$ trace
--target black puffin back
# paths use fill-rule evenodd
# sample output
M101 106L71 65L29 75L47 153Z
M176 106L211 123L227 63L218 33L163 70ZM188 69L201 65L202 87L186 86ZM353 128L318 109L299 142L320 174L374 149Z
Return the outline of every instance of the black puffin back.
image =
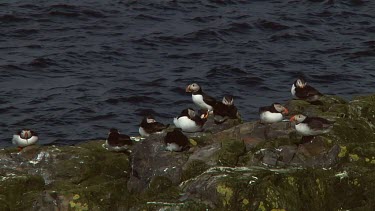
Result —
M201 88L197 91L192 93L194 95L202 95L203 99L204 102L213 107L215 106L217 102L216 99L210 96L203 92L202 88L200 87Z
M110 132L107 139L109 145L113 146L117 146L119 141L119 135L121 134L114 132Z
M332 126L334 122L332 122L323 118L319 117L306 117L306 119L301 123L305 123L312 129L318 130L325 129L326 129Z
M190 143L188 138L182 133L180 128L175 128L172 132L168 132L164 138L165 144L172 143L178 144L177 145L182 147L182 150L185 150L189 148Z
M132 145L133 143L128 135L122 134L119 133L117 129L112 128L111 130L110 128L110 132L108 136L107 141L110 146L117 146Z
M148 123L147 120L147 118L151 118L154 119L154 118L150 116L151 117L145 117L142 121L140 125L146 132L150 134L158 132L160 132L170 126L169 125L165 125L159 122Z
M214 107L213 111L214 115L218 115L224 117L229 117L234 116L231 114L235 111L233 111L234 108L236 113L237 112L237 108L235 106L231 105L230 106L226 105L221 102L217 102L215 106Z

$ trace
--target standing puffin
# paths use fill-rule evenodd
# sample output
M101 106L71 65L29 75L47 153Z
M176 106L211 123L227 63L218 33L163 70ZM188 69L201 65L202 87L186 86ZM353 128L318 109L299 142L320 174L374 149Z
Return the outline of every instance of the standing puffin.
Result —
M133 145L133 143L129 136L124 134L120 134L118 130L119 129L111 128L110 130L106 141L104 145L103 143L103 147L107 149L107 150L119 152L121 151L125 151L129 149L129 146Z
M333 125L334 122L329 121L323 118L317 117L308 117L304 115L300 114L291 117L290 120L292 122L296 122L295 128L297 132L304 136L313 136L322 134L327 133L332 129Z
M302 78L298 78L293 84L291 90L291 92L294 97L294 98L299 99L305 100L311 102L317 101L322 95L320 92L311 86L306 83Z
M188 92L192 93L192 99L195 104L202 109L207 110L210 112L213 111L213 107L215 106L216 102L216 100L212 97L208 95L203 92L201 87L196 83L192 83L186 87L186 92Z
M218 124L225 122L228 119L236 119L236 118L240 119L240 116L236 107L233 103L233 97L229 95L223 97L222 102L217 102L215 106L213 111L215 123Z
M37 133L31 130L27 129L22 129L22 130L17 133L18 134L13 135L12 142L14 144L18 146L20 150L24 147L35 144L38 140L38 136Z
M189 149L190 142L189 141L187 137L182 133L180 128L175 128L172 132L168 132L165 137L164 140L164 141L166 145L166 150L170 151L174 151L178 152Z
M274 103L270 106L260 107L259 110L260 119L261 123L265 123L267 124L272 123L279 122L283 120L284 116L288 114L288 109L278 103Z
M169 124L167 125L165 125L156 121L154 117L150 115L151 116L144 117L140 125L139 130L139 134L143 137L147 137L151 134L157 133L161 133L164 129L168 128Z
M208 111L203 112L201 115L197 115L194 110L195 109L189 108L188 109L184 109L179 116L174 118L173 122L177 128L181 128L183 132L198 132L203 130L203 126L207 120L208 116Z

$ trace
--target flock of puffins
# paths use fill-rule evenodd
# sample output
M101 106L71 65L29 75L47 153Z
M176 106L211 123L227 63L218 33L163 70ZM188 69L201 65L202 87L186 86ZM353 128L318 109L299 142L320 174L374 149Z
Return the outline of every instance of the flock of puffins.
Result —
M190 141L184 133L188 133L201 132L206 122L209 115L213 115L215 124L220 124L229 119L239 119L240 115L236 107L232 96L224 96L221 102L217 101L212 97L204 93L201 86L196 83L192 83L186 87L186 92L192 93L192 101L201 109L196 112L191 108L184 109L179 116L172 119L175 126L173 131L167 133L164 139L166 150L180 152L189 149ZM294 115L289 120L283 119L288 113L288 109L283 106L279 103L273 103L272 105L259 108L260 123L269 125L270 124L283 121L295 122L295 130L304 137L312 137L329 132L333 126L333 122L320 117L309 117L302 114ZM298 78L293 84L291 89L291 93L295 99L304 100L311 103L318 101L322 95L320 92L311 86L302 78ZM107 139L103 147L111 151L125 151L129 149L129 146L133 145L136 138L124 134L120 134L117 129L113 128L109 131ZM164 132L169 126L156 121L151 115L144 118L139 126L139 133L143 138L155 134ZM20 152L24 147L38 143L38 135L34 131L27 129L23 129L13 136L12 143L17 145Z

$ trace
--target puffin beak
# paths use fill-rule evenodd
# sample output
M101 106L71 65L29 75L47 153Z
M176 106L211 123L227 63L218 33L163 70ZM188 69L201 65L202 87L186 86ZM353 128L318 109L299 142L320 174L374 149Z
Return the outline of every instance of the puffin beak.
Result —
M285 108L285 111L284 109L283 114L287 115L289 112L287 108Z
M187 92L191 92L190 89L190 85L187 86L185 91Z
M26 139L32 138L31 137L31 132L29 131L28 130L25 134Z
M292 116L290 119L291 122L294 122L295 120L295 116Z

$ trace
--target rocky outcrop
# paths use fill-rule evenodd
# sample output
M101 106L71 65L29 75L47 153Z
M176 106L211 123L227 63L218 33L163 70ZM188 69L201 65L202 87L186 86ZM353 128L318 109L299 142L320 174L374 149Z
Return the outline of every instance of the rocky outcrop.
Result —
M74 146L30 146L19 152L12 148L0 149L0 210L207 210L318 210L372 210L375 206L375 141L374 113L375 109L375 96L358 97L349 102L334 96L324 96L319 103L312 104L295 99L286 104L291 114L303 113L312 116L320 116L335 122L332 132L307 141L302 140L289 122L282 122L270 125L263 125L257 122L241 123L237 120L230 120L218 126L209 120L205 126L205 132L188 134L191 145L190 150L183 152L165 152L164 139L165 134L154 135L134 145L130 153L118 153L108 151L102 147L103 141L92 141Z

